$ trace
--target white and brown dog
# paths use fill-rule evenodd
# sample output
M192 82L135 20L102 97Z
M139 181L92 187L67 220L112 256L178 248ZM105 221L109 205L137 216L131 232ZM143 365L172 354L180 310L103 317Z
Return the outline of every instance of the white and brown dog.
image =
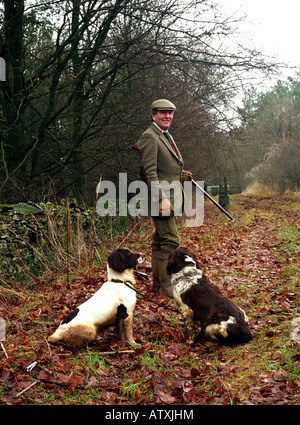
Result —
M170 254L167 265L167 273L171 276L174 298L184 318L189 336L188 341L190 343L196 342L198 338L207 337L220 343L226 345L231 345L245 343L252 339L247 317L244 311L238 307L230 300L224 297L216 286L212 284L202 272L198 263L195 255L189 248L179 247ZM201 332L196 328L197 321L201 323Z
M74 310L68 316L64 318L56 331L48 339L50 343L64 342L66 345L75 347L96 339L98 328L102 328L117 324L119 327L119 331L121 340L126 340L131 343L135 343L132 332L133 313L136 302L136 292L133 288L135 281L134 272L137 265L144 262L144 256L139 253L134 253L129 250L124 248L120 248L111 253L108 257L107 268L107 280L93 296Z

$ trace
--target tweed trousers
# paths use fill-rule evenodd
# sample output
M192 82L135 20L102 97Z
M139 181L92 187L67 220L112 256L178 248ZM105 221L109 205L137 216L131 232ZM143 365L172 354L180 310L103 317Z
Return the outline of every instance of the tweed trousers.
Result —
M173 217L163 217L165 218L157 217L152 217L155 225L155 231L153 235L152 249L156 251L167 251L171 252L176 249L179 245L179 236L175 219L174 215Z

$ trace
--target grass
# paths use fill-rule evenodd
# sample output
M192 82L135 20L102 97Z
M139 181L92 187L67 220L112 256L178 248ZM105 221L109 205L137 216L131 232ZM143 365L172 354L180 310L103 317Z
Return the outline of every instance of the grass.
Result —
M148 399L150 399L153 395L153 391L148 385L147 380L142 378L141 376L137 375L138 376L134 378L130 378L126 376L125 376L121 390L121 394L131 399L135 397L135 398L139 398L141 393L142 394Z

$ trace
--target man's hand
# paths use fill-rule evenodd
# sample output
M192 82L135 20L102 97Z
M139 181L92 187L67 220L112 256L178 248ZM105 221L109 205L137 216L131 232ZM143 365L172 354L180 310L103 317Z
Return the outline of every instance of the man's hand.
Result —
M189 181L193 180L192 179L192 173L186 170L182 170L182 172L181 176L182 182Z
M173 216L174 211L172 206L168 199L166 198L164 198L159 201L159 216L162 217L169 217Z

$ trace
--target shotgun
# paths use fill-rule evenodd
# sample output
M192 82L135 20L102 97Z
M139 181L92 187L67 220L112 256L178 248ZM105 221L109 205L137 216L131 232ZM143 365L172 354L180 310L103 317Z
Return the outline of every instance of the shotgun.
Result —
M192 179L191 180L192 182L204 195L220 209L226 216L232 220L234 220L234 218L220 205L200 186Z

